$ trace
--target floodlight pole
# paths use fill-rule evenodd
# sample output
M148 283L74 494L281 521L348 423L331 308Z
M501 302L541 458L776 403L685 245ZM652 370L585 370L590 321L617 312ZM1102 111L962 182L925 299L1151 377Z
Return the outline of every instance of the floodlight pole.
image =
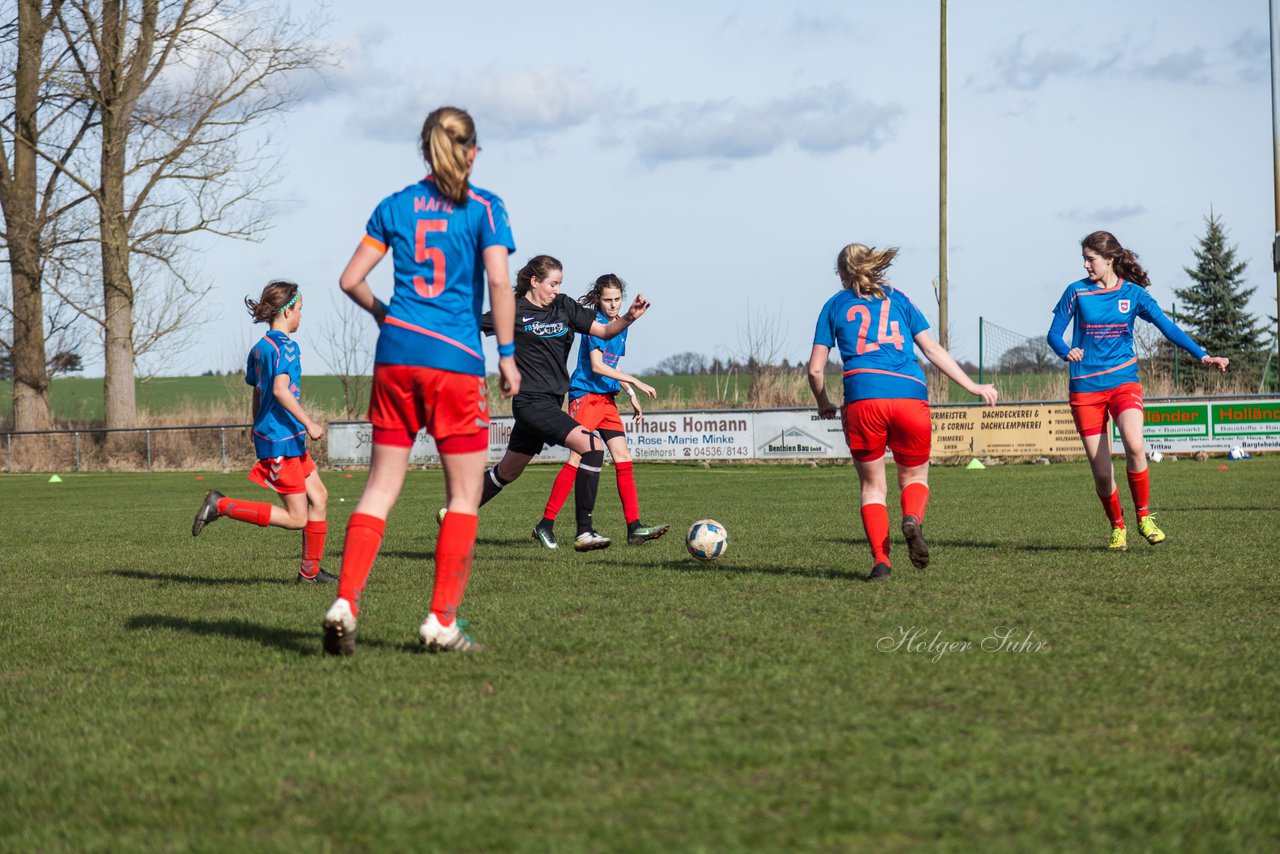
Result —
M940 151L939 184L939 271L937 296L939 307L938 340L943 349L949 349L948 277L947 260L947 186L948 178L947 145L948 96L947 83L947 0L940 0ZM1276 0L1272 0L1273 8Z
M1276 235L1273 242L1273 269L1276 275L1277 319L1276 339L1280 348L1280 104L1278 100L1280 96L1280 10L1277 5L1277 0L1269 0L1270 24L1270 50L1273 129L1273 159L1275 222Z

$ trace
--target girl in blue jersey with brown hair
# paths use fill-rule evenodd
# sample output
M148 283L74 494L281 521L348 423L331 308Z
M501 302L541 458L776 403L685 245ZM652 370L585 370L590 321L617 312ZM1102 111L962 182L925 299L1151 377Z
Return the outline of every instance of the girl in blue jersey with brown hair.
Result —
M486 280L499 354L498 370L505 397L518 392L521 377L515 365L513 333L514 303L509 278L508 257L515 247L505 208L500 197L469 184L470 173L479 149L474 122L464 110L443 106L428 115L421 131L421 151L432 173L382 200L374 210L363 238L339 280L344 293L380 323L369 416L372 425L372 457L365 489L347 525L338 597L324 618L324 649L331 654L353 654L360 597L383 538L386 520L402 488L416 434L424 429L435 439L444 472L448 515L441 526L435 552L435 577L429 613L419 629L419 641L430 651L475 651L483 648L460 629L456 615L471 570L488 437L489 416L480 324ZM393 257L395 288L389 307L375 297L365 278L390 250Z
M846 246L839 254L835 267L843 288L826 302L819 316L807 373L822 418L834 418L838 410L825 391L825 370L831 347L838 347L844 364L842 421L847 442L859 476L862 523L874 558L869 580L887 578L891 572L885 450L892 450L901 491L902 529L913 565L920 569L928 565L931 556L922 529L929 494L928 469L931 451L931 427L926 380L912 344L948 377L988 405L995 404L998 395L994 385L973 383L948 352L928 334L928 322L905 294L888 284L884 275L899 251L893 247L882 251L857 243Z
M1155 523L1149 507L1149 477L1143 437L1143 391L1140 383L1133 331L1138 316L1155 325L1167 339L1207 366L1226 371L1229 359L1210 356L1165 315L1148 292L1149 279L1134 253L1124 248L1110 232L1096 230L1081 241L1086 278L1069 284L1053 311L1053 320L1047 336L1048 344L1070 365L1069 399L1073 417L1091 465L1096 491L1111 526L1109 549L1126 550L1127 534L1112 464L1108 417L1115 421L1125 451L1127 476L1142 536L1152 545L1165 541L1166 535ZM1072 324L1072 344L1063 340L1068 324Z
M585 332L580 337L577 366L570 379L568 414L586 430L599 432L614 465L618 492L622 504L628 545L639 545L662 536L670 529L664 524L647 526L641 522L632 461L616 399L618 391L625 391L629 398L637 421L644 417L635 389L653 398L657 397L655 388L620 370L619 362L625 354L628 329L610 339L604 339ZM584 464L580 454L573 452L556 477L542 518L534 527L533 536L544 548L555 549L558 545L554 532L554 522L570 491L574 491L578 526L590 530L599 479L599 468ZM579 304L594 309L596 324L607 324L619 316L625 292L625 283L615 274L604 274L596 279L589 291L578 300Z
M298 284L278 279L267 284L257 301L246 297L245 304L256 323L269 323L269 331L252 348L247 360L245 379L253 388L253 439L258 462L248 475L250 480L279 494L283 506L226 497L219 491L209 490L193 521L192 535L197 537L207 525L224 516L239 521L303 531L301 564L295 581L308 584L336 582L336 578L320 568L327 531L327 492L306 447L306 439L319 440L325 431L301 406L300 347L290 336L296 332L301 322L302 300Z

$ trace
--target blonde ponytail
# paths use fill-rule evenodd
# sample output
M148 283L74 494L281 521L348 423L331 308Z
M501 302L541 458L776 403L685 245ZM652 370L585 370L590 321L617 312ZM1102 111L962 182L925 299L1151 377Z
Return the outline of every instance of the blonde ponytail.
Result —
M893 247L883 250L877 250L860 243L852 243L843 248L836 259L836 271L843 286L861 297L880 299L885 298L885 272L896 257L899 250Z
M429 114L423 125L420 143L422 153L431 170L438 188L445 197L457 204L465 203L469 190L469 175L471 167L469 150L476 147L476 135L474 121L465 111L454 107L441 107Z

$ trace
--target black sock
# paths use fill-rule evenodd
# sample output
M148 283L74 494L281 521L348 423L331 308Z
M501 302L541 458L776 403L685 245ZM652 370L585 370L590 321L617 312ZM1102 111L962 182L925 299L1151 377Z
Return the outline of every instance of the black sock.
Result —
M480 505L481 507L496 496L509 481L504 480L497 474L496 466L485 470L484 474L482 498Z
M592 517L597 495L601 468L603 464L604 451L590 451L583 455L580 461L574 485L576 518L579 535L594 530Z

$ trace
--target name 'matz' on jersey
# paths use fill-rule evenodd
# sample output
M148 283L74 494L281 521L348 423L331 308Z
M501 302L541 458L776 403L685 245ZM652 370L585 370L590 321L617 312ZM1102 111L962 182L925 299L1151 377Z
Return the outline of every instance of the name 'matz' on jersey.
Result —
M300 400L300 348L286 333L272 329L253 347L248 355L245 380L248 385L254 386L258 399L257 414L252 428L255 453L259 459L301 456L306 450L306 432L304 426L276 399L274 391L275 378L280 375L288 376L290 390L296 400Z
M1053 319L1047 340L1051 348L1064 360L1074 346L1084 352L1081 362L1069 362L1071 392L1105 391L1126 383L1139 382L1138 362L1134 346L1133 328L1138 316L1155 325L1166 338L1200 360L1206 353L1168 318L1144 287L1120 279L1114 287L1105 288L1085 278L1068 285L1053 312ZM1067 346L1064 336L1068 323L1072 323L1072 346Z
M455 205L438 190L431 176L383 199L372 213L362 243L381 252L393 252L395 288L377 343L375 363L422 366L483 377L485 370L478 319L483 306L485 275L483 251L492 246L504 246L511 253L515 247L505 207L499 196L473 186L464 205Z
M594 309L583 306L565 294L560 294L546 307L536 307L524 296L517 297L515 323L516 365L521 375L520 393L549 393L564 396L570 387L567 360L575 338L574 332L589 333L595 317ZM485 335L494 335L491 311L483 316L481 324Z
M577 366L571 377L569 393L571 399L590 394L616 394L621 388L620 382L613 378L596 373L592 364L591 355L592 351L600 351L603 364L612 369L616 369L621 359L625 354L628 329L624 329L620 334L608 340L585 334L581 336L578 354ZM602 324L608 324L611 320L602 312L597 312L595 321Z
M914 350L913 337L930 327L927 320L903 292L885 285L885 299L864 298L845 288L828 300L821 311L815 331L814 344L839 349L844 366L843 385L845 403L866 399L928 399L927 382Z

